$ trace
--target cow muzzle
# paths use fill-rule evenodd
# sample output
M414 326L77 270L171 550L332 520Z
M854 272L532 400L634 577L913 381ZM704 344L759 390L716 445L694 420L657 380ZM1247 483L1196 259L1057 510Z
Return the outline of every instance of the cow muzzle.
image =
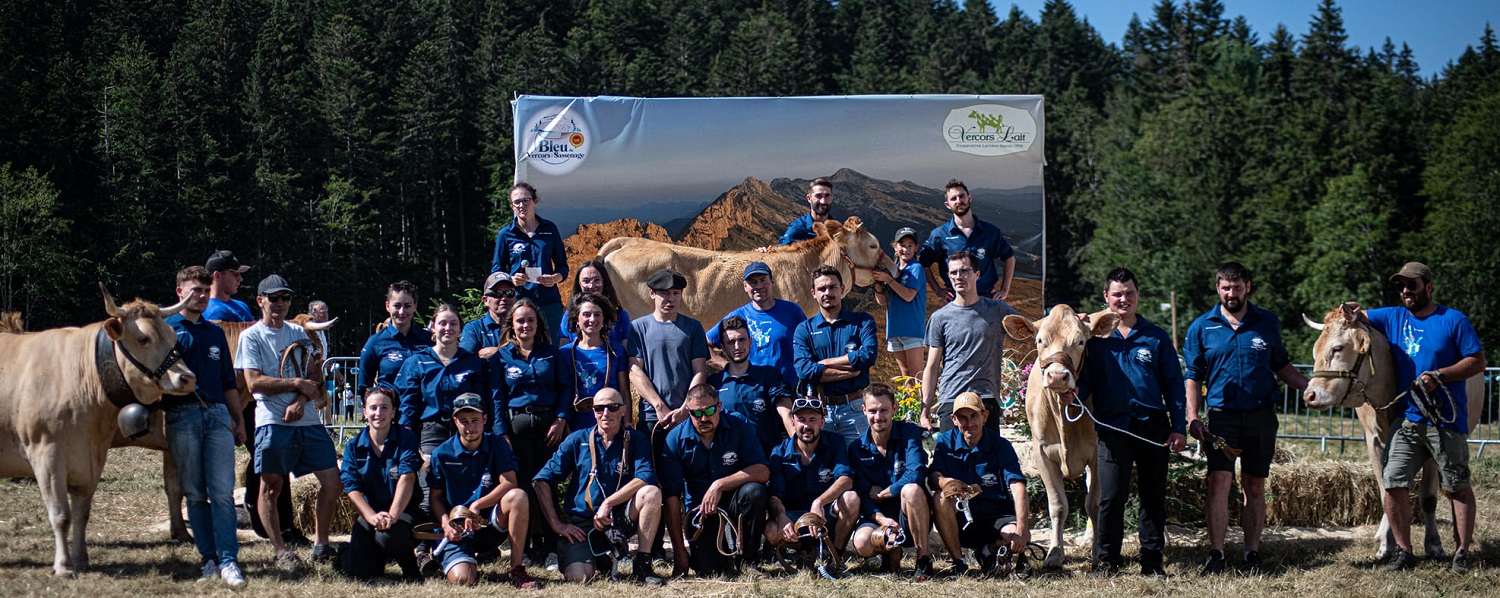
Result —
M1075 388L1076 378L1074 372L1076 368L1073 359L1065 352L1059 351L1044 358L1038 364L1044 374L1047 388L1060 392L1066 391Z

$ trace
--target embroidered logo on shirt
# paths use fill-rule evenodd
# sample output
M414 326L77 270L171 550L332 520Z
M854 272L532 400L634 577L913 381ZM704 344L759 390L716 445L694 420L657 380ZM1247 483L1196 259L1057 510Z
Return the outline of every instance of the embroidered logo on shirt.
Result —
M982 261L986 259L987 250L984 248L978 248L973 252L979 260Z
M403 361L403 355L399 352L393 351L386 354L385 357L386 360L394 362L399 362Z
M506 376L508 380L518 380L522 376L522 372L520 368L514 366L510 366L506 368Z
M1258 336L1256 336L1251 339L1251 347L1257 351L1265 351L1269 349L1269 346L1264 339Z
M460 372L454 374L453 378L456 383L461 383L468 377L471 372L466 371Z
M894 476L900 476L904 472L905 466L904 461L897 460L892 463Z
M214 361L220 361L220 348L217 346L210 346L208 354L209 358Z
M765 399L761 398L756 398L751 404L751 408L753 413L759 414L764 413L766 408L766 404Z
M856 341L851 340L845 344L846 351L851 352L858 349L859 345Z
M399 469L397 465L393 465L387 470L388 477L394 479L399 477Z
M981 476L980 484L986 487L993 487L999 483L998 477L992 473L986 473Z
M723 453L722 460L723 465L731 467L737 465L739 458L738 454L733 451Z
M482 475L480 482L480 487L484 489L489 489L492 485L492 478L491 473L487 472Z
M1152 355L1148 348L1136 348L1134 356L1136 361L1143 365L1150 365L1152 362Z
M833 477L833 471L829 468L823 468L818 471L818 478L819 482L823 483L827 483L832 481Z
M520 242L515 242L511 247L511 254L519 254L524 253L527 247L526 243Z

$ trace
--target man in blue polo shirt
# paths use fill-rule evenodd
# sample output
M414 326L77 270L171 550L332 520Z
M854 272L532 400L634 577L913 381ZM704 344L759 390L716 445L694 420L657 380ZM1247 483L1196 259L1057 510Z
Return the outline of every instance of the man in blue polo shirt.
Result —
M1389 280L1398 285L1403 306L1370 309L1365 319L1389 339L1398 389L1413 389L1405 400L1404 418L1394 424L1388 444L1388 460L1383 474L1384 508L1399 549L1386 564L1386 570L1395 571L1415 566L1410 535L1411 509L1409 490L1416 471L1430 458L1437 461L1441 487L1453 506L1456 549L1450 566L1455 573L1466 574L1472 567L1470 550L1478 507L1470 483L1468 435L1469 431L1468 397L1465 380L1484 371L1486 360L1475 329L1463 313L1433 302L1433 272L1422 263L1409 262Z
M666 518L674 549L674 577L686 574L690 563L693 570L704 576L724 573L737 564L718 552L725 522L737 525L738 554L751 559L758 558L767 506L769 471L766 458L750 426L734 417L724 417L717 391L706 383L688 389L685 405L691 425L677 426L666 437L664 449L657 461L666 506ZM684 519L693 530L691 542L685 538Z
M779 370L788 386L795 387L798 379L793 362L792 339L795 328L807 318L800 306L793 302L776 298L774 280L769 266L763 262L754 262L746 266L742 277L744 289L751 301L729 313L725 318L740 317L746 322L752 343L749 356L749 363L756 366L770 366ZM722 348L722 340L718 326L707 330L707 341L712 346ZM724 367L724 359L716 356L710 359L710 364L719 368Z
M1191 323L1184 341L1183 357L1186 364L1186 418L1190 430L1199 417L1199 410L1206 396L1212 432L1243 452L1240 458L1244 502L1241 519L1245 540L1244 569L1258 573L1262 566L1258 552L1265 519L1265 482L1270 470L1278 422L1275 405L1281 394L1277 379L1296 389L1305 391L1308 380L1294 367L1282 341L1280 321L1273 312L1251 305L1247 298L1252 288L1250 272L1241 264L1229 261L1218 268L1215 284L1220 303ZM1208 451L1209 492L1206 516L1211 549L1202 574L1224 573L1226 565L1223 549L1228 520L1228 496L1234 473L1234 461L1219 451Z
M748 359L753 341L747 322L739 316L732 315L721 321L715 330L729 359L722 370L710 376L707 383L718 389L720 398L728 412L739 417L754 428L763 448L769 451L789 434L792 391L773 367L753 365Z
M883 572L892 572L899 567L901 546L913 546L917 553L914 581L925 581L934 575L929 547L931 523L928 493L922 487L926 477L928 456L923 447L922 429L912 423L894 421L895 398L893 390L885 384L874 383L865 390L864 413L870 425L869 431L849 448L849 462L855 472L854 488L861 500L861 511L864 521L855 532L853 542L861 557L874 556L878 550L871 537L880 528L887 530L887 540L896 529L907 540L899 545L888 545L881 554Z
M517 297L515 286L508 275L502 272L492 272L487 278L483 287L483 303L486 310L478 318L466 324L462 330L459 346L483 359L488 359L500 345L500 333L504 326L504 319Z
M1137 313L1139 295L1137 278L1128 268L1116 268L1108 274L1104 297L1109 313L1119 316L1115 331L1105 338L1090 338L1077 388L1086 403L1091 397L1098 436L1098 477L1101 493L1094 543L1094 575L1107 576L1122 567L1120 549L1124 531L1124 515L1131 483L1132 467L1138 471L1139 503L1140 568L1143 575L1165 577L1162 557L1166 522L1165 493L1170 451L1177 452L1185 447L1184 387L1178 356L1167 333Z
M194 396L164 396L166 437L179 474L195 545L200 553L203 580L223 578L230 587L243 587L246 582L237 562L239 544L236 535L237 524L233 494L235 483L235 444L245 442L245 430L230 352L224 332L217 325L203 317L213 279L204 267L192 266L180 270L176 277L176 293L179 300L189 300L182 311L165 321L173 327L184 350L183 361L199 380Z
M203 317L208 320L231 322L254 322L255 318L247 304L232 297L243 282L243 273L249 270L251 266L241 264L231 251L219 250L212 254L206 262L205 267L212 277L212 282L207 306L203 313Z
M972 550L982 573L989 574L996 567L998 550L1002 543L1008 543L1010 554L1023 555L1030 538L1030 529L1026 485L1016 454L1009 441L985 428L986 410L980 397L973 393L962 393L955 399L953 413L954 427L938 436L929 468L929 484L940 493L935 502L933 520L952 562L948 576L955 579L969 570L962 556L963 547ZM968 514L963 514L959 502L952 494L959 490L969 490L963 494L970 494L975 485L979 491L967 500Z
M518 486L516 476L517 462L506 438L487 433L488 426L482 400L478 395L466 394L453 401L453 417L458 432L432 452L429 479L433 517L440 522L444 535L444 542L435 553L449 582L460 586L471 586L478 582L478 554L497 550L507 533L513 538L526 538L529 517L528 495ZM522 563L522 550L511 549L509 580L516 589L534 589L539 586L527 573ZM454 507L464 507L471 516L454 517Z
M826 405L828 430L843 437L846 443L855 441L869 428L862 411L863 398L861 392L869 383L869 370L875 363L878 349L873 318L867 313L843 309L844 283L840 272L832 266L822 265L813 271L813 297L819 306L819 312L798 326L793 336L794 363L803 387L798 396L817 396Z
M960 251L968 251L978 259L978 290L980 295L999 300L1007 299L1014 273L1015 261L1014 251L1005 239L1001 230L992 224L979 220L971 209L971 198L965 183L954 178L947 183L945 193L945 205L953 215L952 220L935 228L923 245L920 257L922 268L927 269L929 285L946 301L952 301L956 294L952 286L945 283L948 278L948 254ZM929 270L932 264L939 264L941 281ZM1001 267L996 269L997 261Z
M567 581L585 582L595 574L595 552L611 546L607 531L618 530L625 539L634 531L639 535L638 549L633 558L631 580L658 586L663 581L654 574L649 550L660 523L662 496L652 463L649 438L640 431L622 428L626 400L616 389L604 388L580 407L592 410L596 418L595 426L573 432L564 440L533 481L544 520L559 537L557 550L562 574ZM566 480L571 492L563 519L558 516L552 489Z
M806 198L809 205L809 213L802 216L792 222L779 239L779 245L786 245L799 241L815 238L817 234L813 227L814 223L825 222L829 217L833 200L833 196L831 183L827 178L819 177L810 183Z
M823 402L814 398L800 398L793 402L793 415L796 428L795 435L777 446L770 457L770 519L765 528L766 537L773 546L791 548L799 546L800 540L794 523L805 514L811 512L820 514L827 523L823 532L832 539L831 570L836 577L843 569L841 555L859 518L861 499L853 490L853 472L848 463L847 448L841 436L823 434L825 418Z
M538 216L535 210L540 201L536 189L527 182L519 181L510 189L509 200L514 218L512 222L501 229L497 234L491 272L503 272L509 275L520 297L529 298L538 304L550 335L555 338L561 329L561 320L564 310L557 285L567 278L569 268L562 236L555 224ZM528 268L536 277L527 273Z

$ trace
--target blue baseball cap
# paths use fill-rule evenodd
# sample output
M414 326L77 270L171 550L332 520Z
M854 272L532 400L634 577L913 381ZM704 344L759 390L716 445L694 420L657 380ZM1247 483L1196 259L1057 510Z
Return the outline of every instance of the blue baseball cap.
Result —
M752 276L758 274L763 274L769 277L772 276L771 270L766 263L757 261L747 265L743 272L742 280L747 280Z

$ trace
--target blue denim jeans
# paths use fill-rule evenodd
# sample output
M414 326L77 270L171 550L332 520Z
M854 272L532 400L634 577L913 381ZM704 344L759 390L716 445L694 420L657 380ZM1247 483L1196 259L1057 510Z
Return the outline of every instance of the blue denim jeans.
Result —
M167 443L175 460L188 510L188 520L196 546L204 561L216 561L220 566L236 561L239 547L236 533L237 519L233 497L235 481L235 447L233 435L221 422L232 424L226 405L191 403L167 408L165 412Z
M846 446L855 444L858 440L870 428L863 411L864 398L860 398L841 405L830 405L826 416L824 433L834 433L839 435L845 440Z

